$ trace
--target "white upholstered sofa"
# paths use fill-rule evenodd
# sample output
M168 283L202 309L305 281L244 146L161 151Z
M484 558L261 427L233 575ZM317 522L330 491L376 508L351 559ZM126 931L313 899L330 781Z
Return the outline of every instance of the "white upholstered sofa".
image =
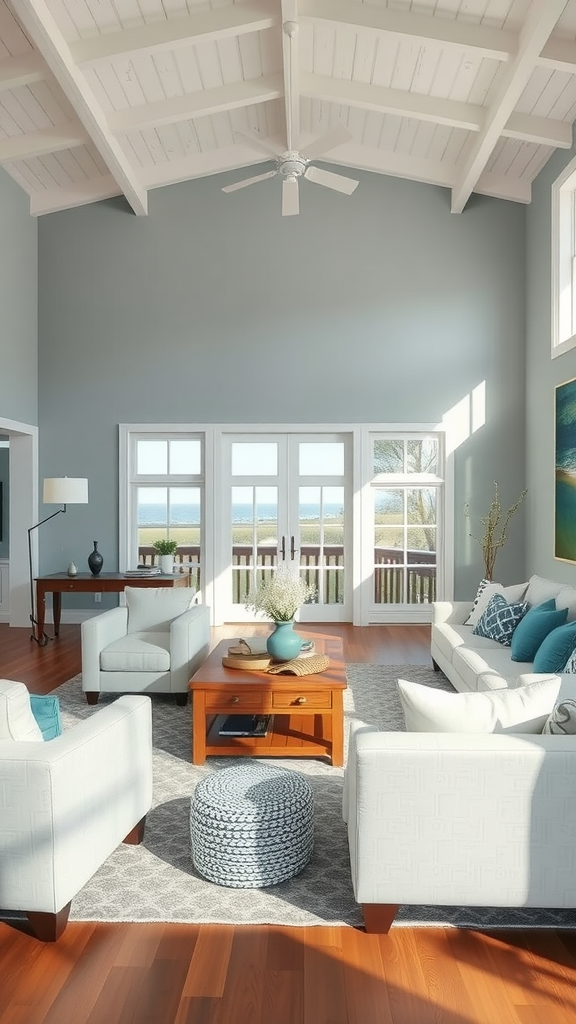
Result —
M143 839L145 817L152 804L152 747L150 698L142 696L125 696L47 742L31 716L28 691L21 682L0 679L0 908L25 913L36 936L46 941L56 941L66 926L72 899L122 841L136 844Z
M576 735L543 735L532 732L385 732L357 721L352 727L344 783L343 816L347 824L353 888L356 900L362 905L367 930L387 932L400 905L576 908ZM472 628L462 624L472 608L470 602L436 606L431 655L459 691L441 697L471 707L480 702L509 702L513 696L522 699L532 683L550 704L538 706L547 715L560 700L576 700L576 674L533 675L531 663L511 662L510 649L472 635ZM566 603L570 617L576 618L576 591L557 585L555 596ZM535 601L547 601L554 583L533 577L532 595Z
M433 618L431 634L431 655L435 668L441 669L456 689L462 691L495 689L519 685L519 677L533 673L533 663L512 661L510 647L505 647L495 641L473 633L473 626L465 624L471 610L471 602L455 601L451 602L436 602L433 606ZM557 609L567 608L567 622L576 620L576 589L535 575L526 583L502 589L507 600L520 600L534 607L554 597Z

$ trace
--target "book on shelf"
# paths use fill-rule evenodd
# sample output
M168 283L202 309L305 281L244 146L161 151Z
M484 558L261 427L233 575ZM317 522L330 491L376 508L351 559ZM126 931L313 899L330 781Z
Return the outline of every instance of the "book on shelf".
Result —
M266 737L271 715L232 715L227 717L219 732L219 736L242 737Z
M161 571L159 567L149 566L144 566L134 569L128 569L124 571L124 577L144 577L160 575Z

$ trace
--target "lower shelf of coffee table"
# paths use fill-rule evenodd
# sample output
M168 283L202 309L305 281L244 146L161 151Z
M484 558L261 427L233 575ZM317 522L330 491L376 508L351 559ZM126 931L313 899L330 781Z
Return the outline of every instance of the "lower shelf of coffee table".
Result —
M266 757L305 757L332 756L332 740L331 715L309 714L273 715L270 720L267 735L262 737L240 737L220 736L219 731L228 715L207 716L206 755Z

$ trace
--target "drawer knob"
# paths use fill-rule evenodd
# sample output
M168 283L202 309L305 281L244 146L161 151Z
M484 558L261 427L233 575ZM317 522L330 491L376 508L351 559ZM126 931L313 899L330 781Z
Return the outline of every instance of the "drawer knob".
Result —
M240 700L239 696L233 696L231 699L231 703L235 704L239 703L239 699Z
M295 703L299 705L302 705L306 703L306 697L302 696L301 696L296 699Z

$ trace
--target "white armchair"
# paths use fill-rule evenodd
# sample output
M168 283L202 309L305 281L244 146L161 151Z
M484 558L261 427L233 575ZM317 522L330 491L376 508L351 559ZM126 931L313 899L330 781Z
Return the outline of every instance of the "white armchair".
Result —
M540 907L576 908L576 736L505 734L469 734L382 732L358 722L351 734L344 786L343 815L347 823L353 888L356 901L362 905L367 931L387 932L400 905Z
M23 736L36 736L34 721L22 732L25 715L31 716L28 689L20 682L0 680L0 704L5 725L0 734L0 908L25 913L36 936L44 941L55 941L66 927L72 899L121 842L141 843L146 815L152 804L152 765L151 702L144 696L122 697L54 739L14 739L14 722Z
M100 692L143 693L174 693L178 704L186 704L189 680L205 659L210 649L210 609L204 605L192 604L193 594L188 588L148 588L126 587L126 606L112 609L83 622L81 626L82 670L82 687L89 704L97 704Z

